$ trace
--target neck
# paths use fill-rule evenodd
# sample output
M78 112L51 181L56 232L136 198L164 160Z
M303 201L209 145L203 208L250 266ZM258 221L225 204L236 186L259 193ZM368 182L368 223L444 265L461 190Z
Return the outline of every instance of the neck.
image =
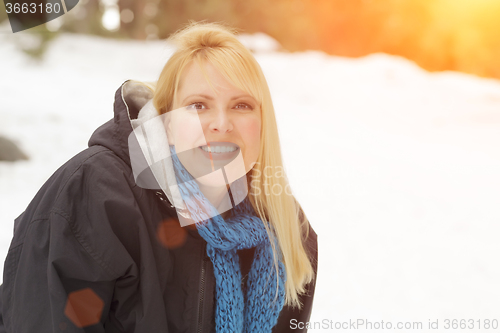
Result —
M201 184L197 182L202 193L219 212L224 211L220 215L225 219L229 215L229 211L227 209L227 201L223 199L228 195L229 185L225 184L220 186L208 186Z

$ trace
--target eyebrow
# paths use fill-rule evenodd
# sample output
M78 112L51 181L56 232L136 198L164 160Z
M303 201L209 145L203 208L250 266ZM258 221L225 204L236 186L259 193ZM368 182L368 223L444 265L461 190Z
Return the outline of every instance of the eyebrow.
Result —
M214 100L214 97L210 96L211 95L199 94L192 94L194 95L187 96L183 101L184 104L189 98L196 97L201 97L210 100ZM234 100L242 98L250 98L256 102L257 102L251 95L245 94L243 95L241 95L235 96L230 99L231 101Z

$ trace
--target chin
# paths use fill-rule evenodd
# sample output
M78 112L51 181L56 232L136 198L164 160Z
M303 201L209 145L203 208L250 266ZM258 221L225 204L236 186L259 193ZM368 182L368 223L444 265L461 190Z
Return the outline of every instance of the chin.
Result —
M199 184L204 186L217 188L220 187L225 187L227 184L221 169L211 173L200 177L197 177L196 180Z

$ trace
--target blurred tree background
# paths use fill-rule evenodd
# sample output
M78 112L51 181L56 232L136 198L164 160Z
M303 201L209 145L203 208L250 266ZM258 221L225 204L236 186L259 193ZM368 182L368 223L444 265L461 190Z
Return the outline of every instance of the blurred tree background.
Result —
M198 0L80 0L78 5L60 20L59 26L47 24L47 29L54 33L60 31L99 35L115 38L146 39L162 39L192 20L222 21L246 33L263 32L278 40L286 51L299 51L308 49L321 50L329 54L351 57L358 57L377 52L404 56L430 71L455 70L487 77L500 78L500 39L497 35L500 30L500 0ZM0 21L7 19L3 8L0 12Z

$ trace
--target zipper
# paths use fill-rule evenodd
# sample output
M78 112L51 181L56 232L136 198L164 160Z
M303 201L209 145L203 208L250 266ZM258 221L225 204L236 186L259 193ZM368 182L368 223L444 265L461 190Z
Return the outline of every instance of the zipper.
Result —
M198 319L198 324L197 333L201 333L203 328L203 311L205 287L206 279L206 274L207 268L206 268L208 256L206 253L206 243L203 249L203 257L201 269L200 286L199 298Z

